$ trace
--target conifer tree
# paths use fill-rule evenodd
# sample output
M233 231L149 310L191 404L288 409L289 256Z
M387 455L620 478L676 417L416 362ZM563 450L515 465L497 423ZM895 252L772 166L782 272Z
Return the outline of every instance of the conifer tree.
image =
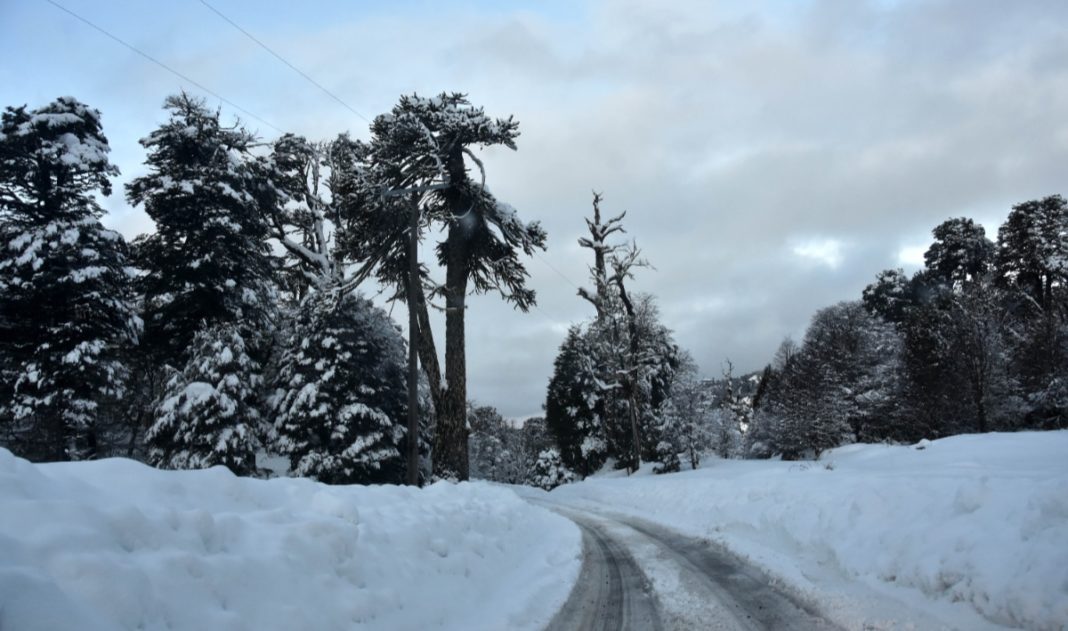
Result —
M0 425L0 438L22 455L34 459L79 459L97 456L99 423L111 404L124 394L128 373L122 360L138 334L140 324L132 307L125 243L120 235L103 227L99 220L103 212L93 196L112 192L109 180L119 170L108 161L109 146L101 128L100 113L70 97L64 97L36 110L7 107L0 120L0 309Z
M256 138L242 127L223 127L219 112L207 109L203 101L184 93L166 98L167 122L140 142L149 152L146 162L150 172L127 185L127 199L133 204L142 205L157 227L155 232L139 239L139 265L144 273L140 281L145 303L145 334L147 346L159 363L181 367L197 331L220 324L234 323L254 348L254 337L268 330L271 320L273 263L267 242L268 220L277 201L262 163L249 154Z
M1065 288L1068 283L1068 202L1058 194L1038 200L1034 200L1015 205L998 233L997 273L1002 285L1019 287L1029 295L1042 309L1047 310L1054 304L1054 297L1059 288L1063 300Z
M559 453L556 449L547 449L540 453L536 462L530 479L530 483L547 491L570 482L574 479L573 473L567 469L562 460Z
M605 407L603 383L598 380L594 358L586 336L581 327L576 325L570 328L554 363L554 371L549 384L545 408L546 414L545 421L548 429L552 435L565 465L585 476L594 472L603 465L608 455L603 416Z
M434 477L465 480L469 474L468 454L465 315L467 293L495 291L524 312L535 303L535 293L526 284L527 273L519 254L530 255L545 244L545 233L537 222L523 223L513 207L497 199L486 186L485 168L473 149L501 145L515 150L519 124L513 119L492 119L460 94L445 94L432 98L404 96L389 114L378 116L371 125L372 138L368 146L355 145L353 153L359 158L351 171L354 184L340 199L346 236L345 253L403 298L409 282L420 284L416 304L407 306L417 312L419 334L418 357L429 382L436 418L433 452ZM410 218L414 206L420 229L434 226L442 228L445 236L437 245L437 261L444 270L444 283L431 283L425 267L419 279L409 279L408 245ZM441 298L445 314L445 365L442 371L430 325L429 302ZM357 274L350 283L358 283L366 274ZM479 172L472 178L470 168Z
M292 335L282 355L277 378L274 429L277 438L273 447L290 458L292 473L332 484L403 483L406 469L402 450L406 440L405 418L407 411L404 341L390 318L366 299L350 293L340 297L328 290L315 290L302 303Z
M156 412L156 420L146 435L151 463L158 467L172 469L196 469L219 465L225 466L239 476L255 472L255 449L261 421L259 399L261 392L260 365L249 356L244 337L233 324L221 324L196 334L193 348L183 369L171 377Z
M1015 317L1010 361L1027 404L1025 424L1032 427L1055 428L1068 426L1068 203L1060 194L1015 205L998 233L997 285L1008 289Z

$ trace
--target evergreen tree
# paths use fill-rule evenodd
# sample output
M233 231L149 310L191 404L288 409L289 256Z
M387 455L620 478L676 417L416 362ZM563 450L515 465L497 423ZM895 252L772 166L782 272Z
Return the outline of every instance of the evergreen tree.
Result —
M878 439L885 430L882 418L891 413L893 403L900 396L897 381L899 355L897 334L887 325L869 315L859 302L844 302L817 312L806 332L804 342L799 351L782 347L759 411L753 420L756 434L764 437L772 433L772 448L788 459L820 454L860 435ZM750 437L747 449L767 456L768 443Z
M997 279L999 286L1007 289L1014 319L1010 350L1010 362L1022 394L1026 399L1025 424L1030 427L1055 428L1068 426L1068 203L1059 194L1015 205L998 233Z
M101 128L100 113L70 97L64 97L36 110L7 107L0 119L0 273L0 426L0 439L25 458L47 460L92 458L98 454L100 425L113 403L125 394L128 372L122 360L137 337L140 324L132 308L124 240L117 233L104 229L99 220L103 212L93 196L112 192L109 180L119 170L108 161L109 146Z
M565 465L585 476L591 474L603 465L608 456L607 444L603 422L605 384L598 379L591 348L581 327L576 325L570 328L554 363L554 371L549 384L545 408L545 423L555 442Z
M143 207L156 224L156 231L140 239L138 265L144 272L140 282L144 294L146 343L159 364L182 366L197 331L221 324L236 324L254 356L257 337L270 328L273 299L272 281L273 263L267 242L269 219L277 202L266 167L249 153L256 138L240 126L223 127L218 111L208 110L203 101L184 93L166 98L167 122L140 142L149 152L146 164L150 172L127 185L127 200Z
M998 233L997 275L1003 285L1019 287L1045 311L1055 304L1055 296L1059 288L1062 299L1068 280L1068 202L1058 194L1038 200L1030 201L1015 205Z
M968 283L981 281L993 267L995 250L994 245L986 236L984 228L970 219L961 217L947 220L933 229L934 242L924 254L925 264L930 278L942 283L959 289Z
M663 419L674 426L674 432L677 437L677 450L685 454L692 469L697 469L702 455L710 447L712 440L712 403L710 393L699 377L696 363L688 353L683 353L672 385L670 397L663 407L662 414Z
M574 477L564 464L558 451L554 449L547 449L540 453L530 479L530 483L547 491L572 481Z
M741 396L737 393L732 363L728 359L723 374L723 388L718 400L718 406L713 416L713 424L710 441L714 451L721 458L730 458L736 456L742 449L742 436L752 422L753 411L751 401L748 397Z
M301 305L292 335L282 355L276 381L274 430L277 438L273 447L290 458L293 473L333 484L403 483L406 469L403 449L406 439L405 417L407 413L404 341L389 316L365 299L350 293L339 299L333 291L313 291Z
M261 421L258 399L261 385L260 366L248 353L244 338L235 325L221 324L196 334L188 361L182 371L173 374L156 411L155 422L146 435L151 463L158 467L172 469L197 469L220 465L226 466L237 475L247 475L255 472L255 449Z
M408 307L416 310L419 326L419 358L430 385L436 418L433 454L434 477L465 480L469 474L468 453L465 318L467 293L496 291L523 312L535 303L535 294L526 284L527 274L519 254L530 255L545 244L545 233L537 222L523 223L513 207L498 200L486 187L484 166L472 149L500 145L513 149L519 132L515 119L492 119L460 94L445 94L432 98L404 96L389 114L378 116L371 125L372 138L368 146L354 145L351 154L356 158L350 172L353 183L339 199L346 236L345 253L365 266L354 282L373 272L383 284L394 289L396 297L405 297L409 281L420 284L417 303ZM418 214L420 230L432 226L441 227L446 237L437 244L437 260L445 272L445 284L431 284L424 268L419 279L409 279L409 219L414 208ZM442 372L430 326L428 303L433 298L443 299L445 316L445 368ZM471 178L468 163L479 170L479 177ZM429 297L422 286L430 287Z
M481 479L510 484L524 484L528 478L534 462L528 462L528 454L524 453L525 448L523 432L506 421L495 408L488 406L478 406L471 404L469 411L471 477Z
M863 290L862 299L865 308L871 313L879 316L892 323L901 323L905 321L908 309L915 304L914 287L909 278L902 269L885 270L879 273L875 282L869 285Z

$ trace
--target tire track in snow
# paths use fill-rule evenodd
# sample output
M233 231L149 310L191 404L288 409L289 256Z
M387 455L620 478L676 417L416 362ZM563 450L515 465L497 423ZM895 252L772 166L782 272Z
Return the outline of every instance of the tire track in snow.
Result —
M552 629L708 629L756 631L775 630L832 631L840 628L822 617L815 609L776 586L758 569L706 541L685 536L646 521L591 512L542 501L537 501L575 522L583 530L584 544L583 567L570 598L548 627Z
M583 558L582 569L570 596L548 626L550 630L580 630L607 631L626 630L657 631L661 630L659 607L648 580L633 557L619 541L608 535L599 521L574 511L553 507L553 509L576 523L583 532Z

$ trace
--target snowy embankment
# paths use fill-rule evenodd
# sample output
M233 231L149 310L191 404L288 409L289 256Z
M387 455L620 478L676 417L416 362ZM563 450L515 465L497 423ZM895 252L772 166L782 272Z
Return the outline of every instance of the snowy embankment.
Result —
M436 484L421 490L402 487L333 487L298 479L258 480L234 477L226 469L174 472L156 470L129 460L33 465L0 448L0 629L26 631L141 629L497 629L542 628L566 598L579 570L581 542L577 528L564 518L526 504L509 491L484 484Z
M1068 431L958 436L916 446L856 445L833 450L816 463L712 460L696 471L661 476L597 477L555 489L549 497L571 504L647 518L686 533L716 540L791 586L803 596L820 603L830 616L848 627L892 628L911 615L886 606L883 596L959 628L972 629L987 623L1045 630L1068 629ZM850 591L850 585L864 588L865 595Z

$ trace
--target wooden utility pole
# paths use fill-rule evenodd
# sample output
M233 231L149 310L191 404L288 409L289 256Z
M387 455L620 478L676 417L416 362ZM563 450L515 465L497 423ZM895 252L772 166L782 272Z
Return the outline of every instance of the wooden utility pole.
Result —
M411 205L409 244L409 265L407 295L409 318L408 397L408 443L407 466L407 484L414 486L419 486L419 435L418 384L419 380L418 361L419 327L417 316L418 294L421 290L418 257L419 235L419 209L414 193Z

